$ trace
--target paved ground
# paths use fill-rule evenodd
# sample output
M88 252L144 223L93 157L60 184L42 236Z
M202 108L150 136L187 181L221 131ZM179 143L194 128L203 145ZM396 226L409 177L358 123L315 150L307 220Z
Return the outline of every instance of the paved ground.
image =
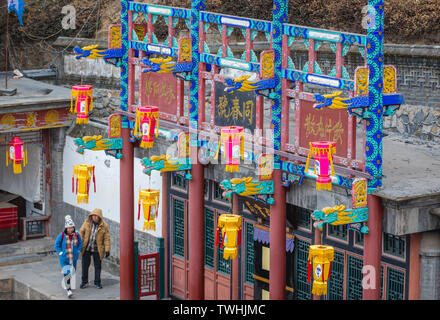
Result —
M0 262L3 262L3 266L0 266L0 293L3 286L3 293L6 291L5 287L11 283L16 292L15 299L45 299L64 300L68 299L65 291L61 286L62 275L57 256L52 253L47 253L53 246L53 240L49 238L16 242L18 243L8 245L0 245ZM102 270L101 276L103 289L96 289L93 285L94 274L93 261L89 270L89 287L80 290L79 286L81 279L81 257L78 261L77 287L71 300L112 300L119 299L120 291L120 284L119 277ZM4 265L8 263L18 263L18 261L25 262L20 264ZM2 298L8 297L4 293ZM15 279L11 282L6 279Z

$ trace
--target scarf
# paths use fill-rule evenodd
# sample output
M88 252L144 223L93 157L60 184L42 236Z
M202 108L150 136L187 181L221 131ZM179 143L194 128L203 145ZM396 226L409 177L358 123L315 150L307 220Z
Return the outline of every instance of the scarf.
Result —
M76 233L72 235L67 235L66 233L66 255L69 260L69 262L72 262L74 258L73 252L73 248L74 246L78 246L78 238L76 234Z

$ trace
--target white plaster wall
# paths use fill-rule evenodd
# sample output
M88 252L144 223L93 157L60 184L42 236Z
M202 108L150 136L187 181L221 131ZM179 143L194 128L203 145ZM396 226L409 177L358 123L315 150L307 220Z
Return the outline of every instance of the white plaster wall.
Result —
M120 223L120 165L118 160L110 156L105 155L105 151L97 151L85 150L83 155L76 152L76 147L74 143L74 138L67 136L64 149L63 162L63 198L64 202L88 211L98 208L102 210L104 218ZM93 183L91 184L88 204L78 204L74 193L72 193L72 183L73 165L86 164L95 165L96 193L93 192ZM162 180L159 172L154 171L151 177L151 185L150 178L142 172L142 167L139 158L134 158L134 209L135 229L141 231L143 226L143 216L142 212L139 222L137 219L138 213L138 200L139 190L148 188L152 188L162 190ZM148 233L156 237L162 237L162 207L159 203L159 212L156 221L156 231L148 231Z

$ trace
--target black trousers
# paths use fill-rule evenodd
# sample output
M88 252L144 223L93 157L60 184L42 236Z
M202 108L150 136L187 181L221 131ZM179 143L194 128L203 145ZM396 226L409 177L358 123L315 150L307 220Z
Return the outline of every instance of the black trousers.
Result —
M85 251L82 257L82 283L87 283L88 281L88 272L91 261L91 256L93 256L94 267L95 271L95 275L94 284L101 284L101 260L98 252Z

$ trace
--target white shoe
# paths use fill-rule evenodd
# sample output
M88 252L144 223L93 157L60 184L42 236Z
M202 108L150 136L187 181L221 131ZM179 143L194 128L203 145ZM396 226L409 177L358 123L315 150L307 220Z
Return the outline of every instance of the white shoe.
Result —
M70 298L73 294L73 293L69 288L67 291L67 296Z

